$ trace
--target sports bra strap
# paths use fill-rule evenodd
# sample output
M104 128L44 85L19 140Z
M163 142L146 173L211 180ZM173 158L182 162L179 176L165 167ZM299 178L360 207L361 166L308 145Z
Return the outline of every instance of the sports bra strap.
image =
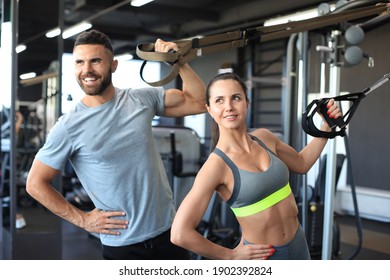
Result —
M241 181L239 172L238 168L234 163L224 152L217 148L215 148L213 152L222 158L232 171L234 180L234 183L233 192L231 196L227 201L227 205L231 206L236 199L239 193L241 185Z
M275 156L277 156L274 152L265 145L264 142L263 143L260 139L253 135L249 134L250 137L257 142L267 151L271 153Z

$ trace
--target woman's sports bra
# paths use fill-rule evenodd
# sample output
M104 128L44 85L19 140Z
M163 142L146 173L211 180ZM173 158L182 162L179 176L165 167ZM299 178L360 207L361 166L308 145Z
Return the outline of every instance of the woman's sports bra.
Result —
M254 136L250 135L251 138L259 143L267 152L270 158L270 164L267 170L260 172L247 171L239 169L229 157L217 147L213 152L222 158L232 171L234 179L234 186L232 195L227 202L236 216L239 217L244 217L258 213L274 205L287 197L291 192L291 188L289 184L289 171L285 163L278 158L261 140Z

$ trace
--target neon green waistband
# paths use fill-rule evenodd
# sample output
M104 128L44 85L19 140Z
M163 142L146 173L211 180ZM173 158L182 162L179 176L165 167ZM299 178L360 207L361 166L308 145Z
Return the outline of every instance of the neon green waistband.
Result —
M238 217L243 217L258 213L274 205L282 200L287 197L291 193L291 189L289 183L287 183L284 187L273 193L260 201L257 202L250 205L245 206L236 208L231 208L234 214Z

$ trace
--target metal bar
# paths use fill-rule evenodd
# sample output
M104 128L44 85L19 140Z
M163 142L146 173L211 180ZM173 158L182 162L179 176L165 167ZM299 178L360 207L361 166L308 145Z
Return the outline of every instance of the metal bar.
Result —
M380 79L368 88L363 91L364 94L367 95L384 84L390 80L390 73L387 73Z
M335 184L336 170L336 144L335 139L329 139L327 145L327 154L325 188L324 209L323 232L322 259L325 260L330 260L332 256L333 225ZM337 52L333 52L335 56L333 60L335 62L330 67L329 89L331 96L338 96L340 93L339 86L340 88L340 67L337 62L338 60L338 56ZM330 43L335 50L338 44L341 33L340 31L333 31L330 39Z
M374 6L358 8L333 14L329 14L305 20L290 22L283 24L273 26L259 27L255 29L263 34L261 36L261 41L266 41L285 37L291 34L303 31L307 31L315 29L333 25L338 23L361 18L376 14L389 13L390 5L388 4L382 3Z

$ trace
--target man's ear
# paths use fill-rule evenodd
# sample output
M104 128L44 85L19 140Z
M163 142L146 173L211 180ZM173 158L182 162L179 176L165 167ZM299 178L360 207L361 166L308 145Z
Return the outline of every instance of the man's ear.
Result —
M114 59L111 66L111 71L113 74L116 70L118 65L118 60Z

